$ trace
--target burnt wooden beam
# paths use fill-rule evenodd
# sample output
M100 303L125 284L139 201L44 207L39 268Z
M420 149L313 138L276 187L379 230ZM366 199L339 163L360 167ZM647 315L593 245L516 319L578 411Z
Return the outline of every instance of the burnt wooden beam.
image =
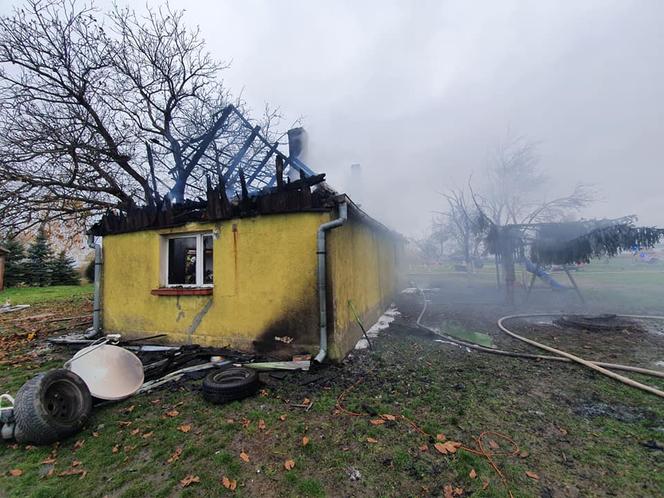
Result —
M253 216L265 213L296 212L314 208L326 208L330 193L322 189L312 192L311 186L323 182L326 175L321 174L282 184L280 189L274 188L254 196L250 196L244 170L239 167L238 172L242 196L232 203L228 198L226 189L223 181L214 187L211 177L205 176L205 199L200 201L187 200L181 203L173 203L169 195L159 200L157 204L130 208L126 211L107 211L100 221L91 229L91 233L103 235L175 226L189 221L220 220L243 216Z
M300 189L304 187L310 187L317 184L322 183L325 179L325 175L326 174L322 173L317 175L306 177L302 179L291 182L283 186L283 190L296 190Z
M259 164L254 170L250 177L249 177L247 181L248 185L252 185L254 181L257 177L263 170L272 155L278 150L279 142L275 142L269 149Z
M247 185L243 168L239 168L239 176L241 187L242 200L247 200L249 199L249 195L247 187Z
M284 166L284 161L282 156L277 155L275 163L276 175L277 189L280 190L283 188L284 184L283 178Z

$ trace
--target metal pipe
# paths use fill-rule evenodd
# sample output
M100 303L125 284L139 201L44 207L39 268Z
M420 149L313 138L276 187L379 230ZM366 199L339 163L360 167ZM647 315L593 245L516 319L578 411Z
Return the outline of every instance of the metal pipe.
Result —
M102 254L102 249L101 245L96 243L94 235L90 234L88 237L88 246L95 249L94 272L94 289L93 312L93 326L85 333L84 338L91 339L101 334L101 289L102 267L103 263Z
M0 438L4 440L10 440L14 439L15 433L14 403L14 398L8 394L2 394L0 397ZM2 406L3 400L7 400L8 406Z
M326 357L328 344L327 329L327 311L326 307L327 303L326 266L326 232L344 224L347 220L347 201L344 201L339 204L339 218L322 224L318 227L317 237L318 283L319 305L319 324L320 350L314 361L322 363Z

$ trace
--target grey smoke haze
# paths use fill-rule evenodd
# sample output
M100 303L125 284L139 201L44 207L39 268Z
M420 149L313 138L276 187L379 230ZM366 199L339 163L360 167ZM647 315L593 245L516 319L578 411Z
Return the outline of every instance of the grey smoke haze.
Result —
M327 173L329 182L340 189L347 189L351 163L361 163L365 182L362 203L369 213L405 234L420 233L443 203L437 191L463 186L471 171L479 184L493 148L509 133L540 140L541 168L554 180L551 196L568 192L577 182L595 183L604 199L582 214L611 217L636 213L642 223L664 225L664 168L664 1L647 1L415 1L297 1L293 0L195 1L172 0L173 7L186 9L189 24L199 24L214 57L233 62L224 79L235 94L241 92L257 113L265 102L280 107L286 118L284 126L301 116L310 136L310 166Z
M664 225L664 200L660 193L664 180L664 3L658 1L416 2L343 2L253 0L240 2L177 2L202 29L215 55L234 61L225 79L235 89L244 88L244 96L257 109L265 101L278 105L291 120L301 116L311 138L311 166L327 173L332 184L345 189L351 162L361 162L365 178L363 203L368 211L408 235L422 230L442 203L435 191L464 185L471 171L479 183L491 150L509 131L541 141L541 166L554 181L553 195L570 190L576 182L595 183L604 197L585 216L618 216L635 212L643 223Z

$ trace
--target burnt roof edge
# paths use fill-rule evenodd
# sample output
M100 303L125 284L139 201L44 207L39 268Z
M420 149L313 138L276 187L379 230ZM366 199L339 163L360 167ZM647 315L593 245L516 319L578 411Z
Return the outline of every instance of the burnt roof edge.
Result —
M387 233L390 236L401 241L405 241L406 239L403 235L380 222L368 214L345 193L334 196L334 201L337 205L343 202L347 202L350 209L351 215L355 215L362 221L372 226L380 231Z

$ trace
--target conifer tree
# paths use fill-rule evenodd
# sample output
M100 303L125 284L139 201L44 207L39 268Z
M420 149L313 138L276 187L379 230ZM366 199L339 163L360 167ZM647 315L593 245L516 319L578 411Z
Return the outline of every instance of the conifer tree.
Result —
M32 285L41 287L50 285L52 273L53 255L52 249L47 237L44 229L40 228L34 241L29 247L27 252L26 275L26 282Z
M65 251L61 251L56 259L53 260L52 265L51 285L80 285L80 277L78 272L74 266L74 260L66 255Z
M1 244L8 252L5 258L5 263L4 282L6 287L13 287L25 282L25 249L22 243L17 238L13 238L10 236Z

